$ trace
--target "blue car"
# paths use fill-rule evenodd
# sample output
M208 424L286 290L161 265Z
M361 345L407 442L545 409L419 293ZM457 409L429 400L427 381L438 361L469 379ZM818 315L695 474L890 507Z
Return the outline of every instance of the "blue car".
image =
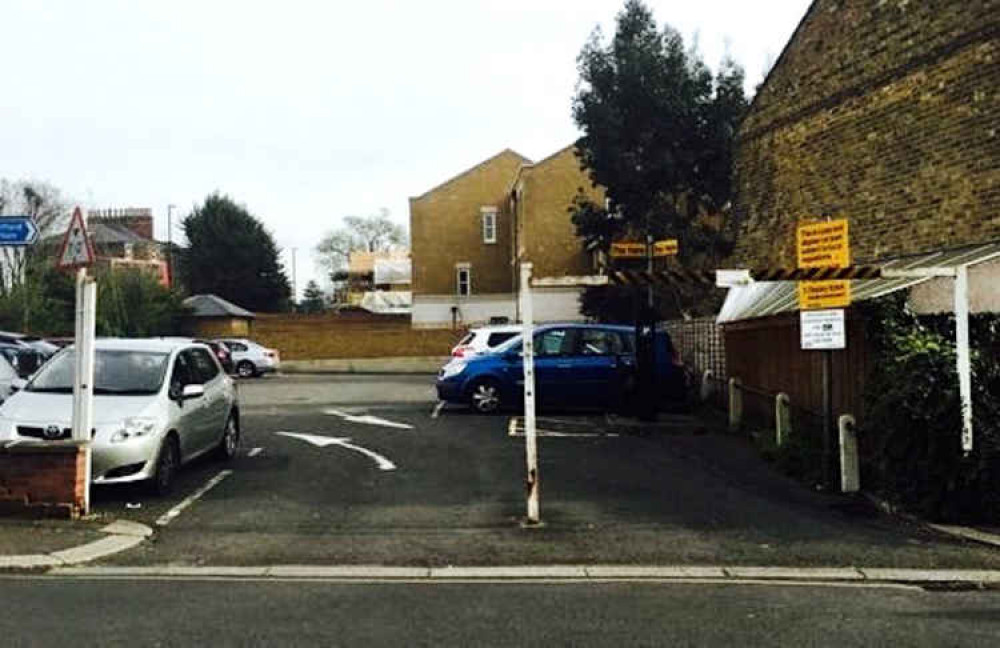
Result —
M635 392L635 356L634 327L594 324L553 324L536 327L534 333L536 400L540 407L573 407L580 406L609 408L622 406ZM455 358L440 370L436 384L439 400L467 404L480 413L492 413L504 407L523 402L523 365L521 353L521 338L517 337L499 346L492 352L465 360ZM676 365L672 344L667 333L657 333L656 366L658 386L662 392L676 392L683 383L681 368ZM665 397L681 397L679 393L666 393Z

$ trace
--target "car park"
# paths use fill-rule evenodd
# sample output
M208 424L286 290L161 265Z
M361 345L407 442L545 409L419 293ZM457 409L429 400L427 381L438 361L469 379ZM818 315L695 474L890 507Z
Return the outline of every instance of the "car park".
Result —
M457 358L468 358L490 352L509 340L520 336L523 328L519 325L501 325L499 326L489 326L470 329L467 333L452 350L451 356Z
M169 493L179 466L210 451L225 459L234 457L240 440L239 402L233 380L223 372L215 356L207 346L177 339L99 339L95 344L94 407L94 427L92 431L92 484L110 484L148 480L157 494ZM13 440L57 441L71 437L75 348L69 347L50 360L0 407L0 439Z
M587 407L616 408L624 406L635 393L635 358L634 327L597 324L554 324L534 328L536 399L540 407ZM492 352L467 359L454 358L440 370L436 385L439 400L467 404L480 413L491 413L519 402L523 391L523 363L520 338L513 338ZM677 366L670 337L665 333L658 333L656 353L656 382L662 391L674 392L683 384L681 367ZM682 398L682 393L662 394L669 398Z
M268 348L245 338L221 338L214 341L224 344L230 350L236 374L244 378L255 377L263 374L276 372L280 366L280 355L277 350Z

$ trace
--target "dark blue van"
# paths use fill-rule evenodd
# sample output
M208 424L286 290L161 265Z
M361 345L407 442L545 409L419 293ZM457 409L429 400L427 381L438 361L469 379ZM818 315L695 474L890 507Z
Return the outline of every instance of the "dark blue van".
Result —
M635 392L635 348L633 327L598 324L550 324L534 328L536 396L539 407L589 407L605 409L619 407ZM493 352L466 360L455 358L440 370L436 384L439 400L468 404L481 413L492 413L506 406L523 403L523 368L520 336L496 348ZM665 333L656 333L657 386L663 398L682 398L683 380L669 336Z

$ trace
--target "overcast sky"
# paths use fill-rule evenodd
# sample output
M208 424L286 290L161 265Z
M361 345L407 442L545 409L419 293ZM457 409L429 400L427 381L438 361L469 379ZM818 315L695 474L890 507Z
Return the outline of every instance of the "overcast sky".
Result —
M297 248L297 282L299 294L308 279L319 278L311 253L316 241L346 215L367 215L385 206L401 224L409 221L407 200L507 147L537 160L572 142L579 135L569 112L577 78L575 58L597 24L609 35L623 0L364 0L349 2L95 1L1 0L0 56L4 89L0 96L0 178L47 180L85 208L152 207L158 236L165 240L167 204L176 204L175 223L215 189L230 195L271 228L291 276L291 248ZM714 69L727 50L745 68L751 88L776 58L808 6L809 0L647 0L659 24L669 23L690 39L696 34L705 61Z

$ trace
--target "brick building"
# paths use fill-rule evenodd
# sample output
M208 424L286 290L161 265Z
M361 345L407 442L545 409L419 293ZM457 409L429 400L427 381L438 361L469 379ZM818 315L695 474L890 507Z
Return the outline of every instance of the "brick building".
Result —
M849 219L852 263L918 267L969 265L972 311L1000 310L1000 200L1000 0L814 0L759 91L740 129L735 157L736 191L734 210L741 230L731 267L795 267L795 233L798 222L829 216ZM726 324L727 363L732 374L765 392L788 391L800 405L816 408L821 380L819 354L799 351L795 284L778 282L731 290L719 319ZM849 308L848 350L834 359L834 402L838 412L858 412L865 371L864 322ZM919 280L893 282L854 282L853 301L909 287L911 304L920 312L952 311L953 279Z
M535 278L578 276L592 273L591 264L571 223L569 209L576 194L582 188L596 200L604 199L581 170L571 145L536 163L511 150L507 149L410 201L413 308L413 327L426 328L478 324L498 318L518 320L518 270L520 262L533 262ZM577 286L538 288L533 306L536 321L580 319Z
M850 219L853 260L863 262L993 240L1000 236L1000 0L814 0L756 97L740 130L736 159L737 195L735 206L742 228L736 255L744 265L794 265L795 226L799 220L831 215Z

